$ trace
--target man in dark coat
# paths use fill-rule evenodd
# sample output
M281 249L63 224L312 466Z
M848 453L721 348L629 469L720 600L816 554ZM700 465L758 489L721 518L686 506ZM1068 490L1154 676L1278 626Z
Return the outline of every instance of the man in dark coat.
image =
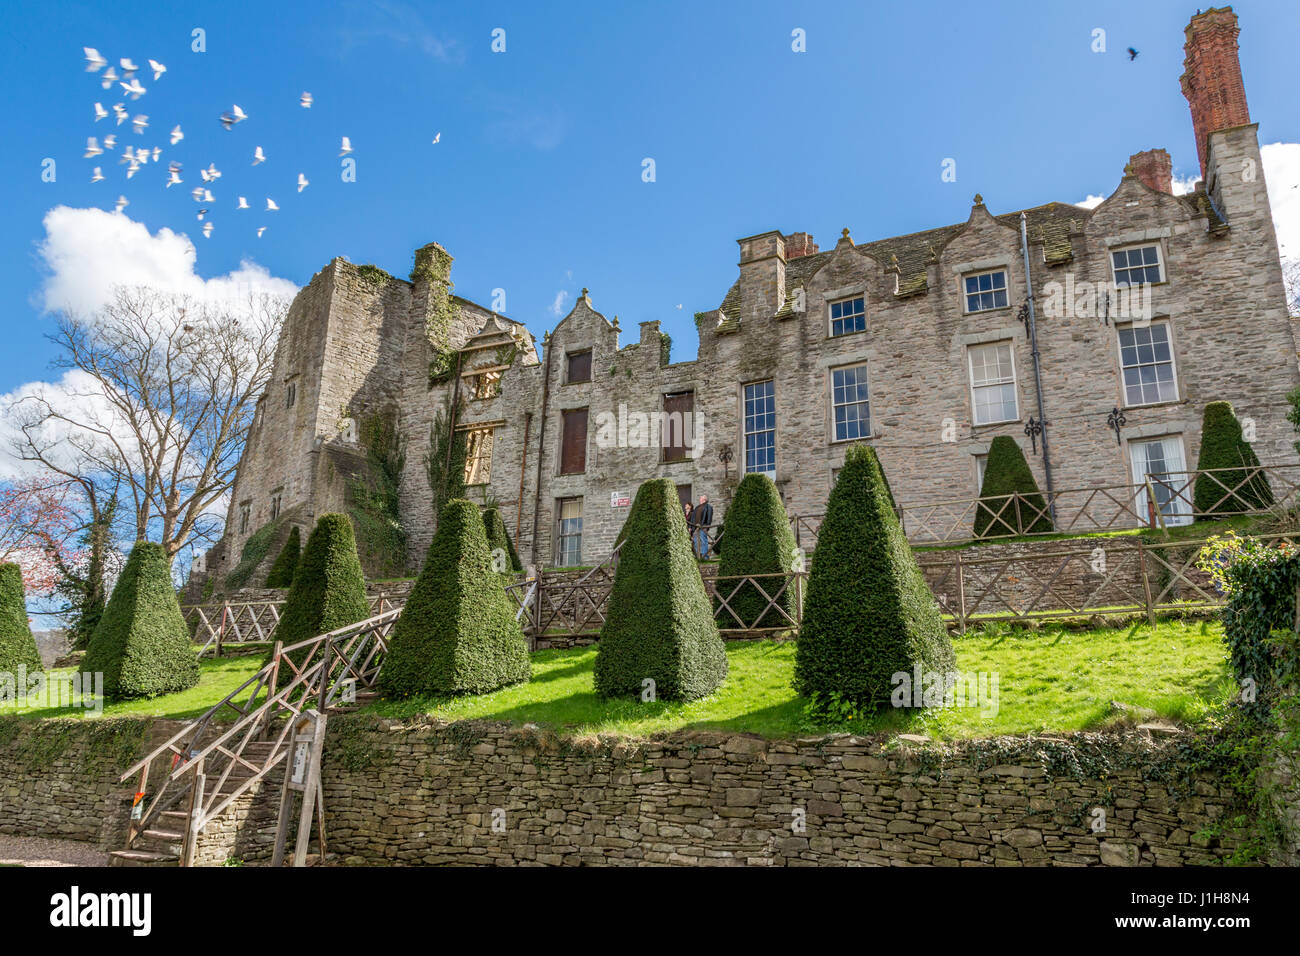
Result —
M713 522L713 509L708 500L708 496L702 494L699 498L699 503L693 510L688 523L691 530L694 549L698 559L703 560L707 558L709 553L709 528Z

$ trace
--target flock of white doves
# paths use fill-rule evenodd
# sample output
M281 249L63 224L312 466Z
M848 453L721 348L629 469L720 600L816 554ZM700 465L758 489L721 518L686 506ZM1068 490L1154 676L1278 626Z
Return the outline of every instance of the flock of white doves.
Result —
M102 73L99 77L103 90L113 90L117 85L131 101L138 101L148 91L136 74L141 70L131 59L124 57L119 60L121 76L96 49L85 46L86 72ZM134 134L142 135L149 126L149 117L142 113L131 116L123 101L113 104L110 111L97 101L94 105L95 123L114 115L117 127L130 120ZM127 166L126 175L128 179L149 162L158 163L163 149L155 145L152 149L124 144L119 164ZM104 136L101 144L97 136L88 137L84 158L91 158L110 153L118 147L116 133ZM215 201L208 185L195 185L190 196L202 206L197 213L198 220L203 221L210 210L205 205ZM227 132L249 117L236 103L218 118ZM181 162L173 161L168 164L167 188L183 183ZM223 175L213 162L199 172L204 184L213 184ZM155 83L168 71L165 65L149 58L146 63ZM175 146L185 138L180 124L169 133L170 145ZM258 165L266 160L263 147L255 146L252 156L252 165ZM353 150L348 136L342 136L339 157L347 156ZM312 94L303 91L300 100L301 108L311 108L313 101ZM276 212L280 208L271 197L265 197L265 212ZM310 183L300 172L297 177L297 189L300 194ZM91 183L105 180L101 167L94 166ZM251 208L245 196L238 196L236 209L246 210ZM129 203L121 194L115 204L115 210L120 213ZM207 220L201 230L206 238L213 232L213 223ZM255 231L260 239L267 227L261 226Z

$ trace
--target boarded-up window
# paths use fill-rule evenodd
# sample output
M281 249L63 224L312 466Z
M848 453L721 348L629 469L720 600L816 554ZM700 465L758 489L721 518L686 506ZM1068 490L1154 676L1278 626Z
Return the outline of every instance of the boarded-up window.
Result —
M581 352L571 353L567 356L568 365L566 381L571 384L591 381L592 359L592 353L589 349Z
M692 390L664 395L663 414L661 422L660 439L663 450L663 461L668 462L683 461L689 457L688 450L692 442L693 401L695 396Z
M468 430L465 437L466 443L466 450L464 480L466 485L477 485L490 483L494 429L489 427Z
M587 408L563 410L563 425L560 474L576 474L585 472L588 414Z

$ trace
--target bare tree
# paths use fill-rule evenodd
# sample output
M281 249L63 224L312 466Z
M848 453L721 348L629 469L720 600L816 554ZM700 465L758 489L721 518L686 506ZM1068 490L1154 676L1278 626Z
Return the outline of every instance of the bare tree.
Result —
M1300 259L1287 260L1283 259L1283 268L1284 286L1288 305L1292 316L1300 317Z
M17 455L83 484L119 488L122 518L138 540L158 540L172 559L191 540L212 539L224 521L223 499L231 486L258 399L269 380L278 334L289 302L281 297L257 293L238 303L216 303L144 288L117 288L112 301L90 316L59 315L52 339L62 351L54 366L67 370L64 391L29 394L14 404L19 433Z

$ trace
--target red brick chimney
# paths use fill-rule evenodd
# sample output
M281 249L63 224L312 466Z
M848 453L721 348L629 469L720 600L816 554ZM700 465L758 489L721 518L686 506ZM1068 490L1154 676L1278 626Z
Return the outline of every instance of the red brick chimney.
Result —
M819 249L812 236L805 232L797 232L784 236L785 256L787 260L817 253Z
M1172 163L1170 155L1164 148L1158 148L1144 151L1134 154L1129 158L1129 163L1138 179L1150 188L1168 194L1172 194Z
M1202 176L1206 177L1207 143L1209 134L1226 128L1249 124L1250 120L1239 63L1237 37L1239 33L1236 16L1231 7L1209 9L1192 17L1185 31L1185 71L1181 78L1182 92L1190 104Z

